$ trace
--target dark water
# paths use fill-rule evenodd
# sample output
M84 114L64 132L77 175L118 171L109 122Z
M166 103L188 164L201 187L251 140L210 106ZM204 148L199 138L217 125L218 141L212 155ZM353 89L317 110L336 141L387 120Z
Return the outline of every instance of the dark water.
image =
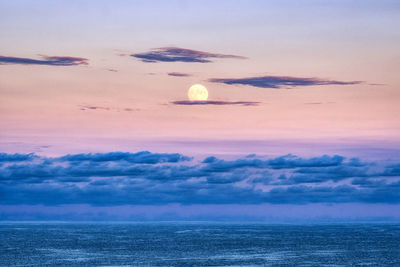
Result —
M107 224L91 223L0 223L0 266L172 266L400 266L400 225L388 224L346 224L324 225L283 225L249 224L187 223L126 223Z

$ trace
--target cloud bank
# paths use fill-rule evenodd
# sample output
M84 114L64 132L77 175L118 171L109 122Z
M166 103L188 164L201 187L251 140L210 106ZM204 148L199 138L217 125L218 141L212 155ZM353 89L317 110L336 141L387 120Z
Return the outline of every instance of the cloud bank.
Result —
M260 204L264 203L277 204L336 203L400 203L400 164L376 167L376 163L367 163L355 158L349 159L339 155L308 158L286 155L274 158L266 158L253 155L233 160L227 160L215 157L208 157L200 161L177 153L153 153L144 151L136 153L117 152L90 154L75 154L58 157L44 157L33 154L0 154L0 201L2 205L38 205L85 204L99 206L129 205L190 204Z
M176 47L165 47L152 50L148 52L142 53L131 54L131 56L139 59L143 62L149 63L164 62L179 62L202 63L208 63L213 62L209 59L218 58L226 58L241 59L245 59L245 57L234 55L220 54L216 53L212 53Z
M35 65L39 65L60 66L67 66L84 65L88 65L88 59L84 58L77 57L63 56L48 56L42 55L40 56L44 59L38 59L24 58L14 57L0 56L0 64L12 64Z
M210 82L219 83L223 83L229 85L236 85L234 84L243 85L247 85L256 87L278 89L285 88L289 88L303 86L328 85L351 85L363 83L360 81L351 81L347 82L343 81L328 80L317 78L292 77L288 76L260 76L258 77L232 78L213 78L209 79Z

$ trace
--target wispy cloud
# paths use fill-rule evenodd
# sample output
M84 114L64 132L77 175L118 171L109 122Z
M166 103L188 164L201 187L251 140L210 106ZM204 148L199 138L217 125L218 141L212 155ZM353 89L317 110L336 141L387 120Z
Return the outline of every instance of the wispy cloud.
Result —
M97 106L81 105L80 108L82 110L106 110L108 111L112 108L107 107Z
M364 162L356 158L350 159L338 155L304 158L292 155L286 155L274 158L267 158L254 155L230 160L226 160L211 156L199 161L177 153L153 153L145 151L137 153L119 152L88 154L71 154L59 157L43 157L32 154L1 154L0 175L1 204L40 204L49 205L72 204L84 204L105 206L120 205L181 203L179 204L232 204L289 203L293 204L318 203L400 203L400 164L376 167L376 162Z
M16 57L0 56L0 64L12 64L35 65L39 65L60 66L67 66L84 65L88 65L88 59L84 58L77 57L63 56L51 56L39 55L43 58L41 59L22 58Z
M170 76L179 77L188 77L193 75L186 73L175 72L171 72L167 74Z
M351 85L363 83L362 81L341 81L331 80L316 78L292 77L288 76L260 76L258 77L232 78L213 78L209 79L210 82L221 83L232 85L238 84L239 85L247 85L256 87L267 88L279 89L284 88L289 88L303 86L328 85Z
M133 111L137 111L140 109L126 108L121 108L109 107L103 106L85 105L79 105L80 110L84 111L87 110L95 110L112 111L118 111L116 112L124 111L129 112Z
M226 58L241 59L245 59L245 57L234 55L223 54L213 53L181 48L177 47L162 47L164 48L159 48L149 51L150 52L132 54L131 56L139 59L144 62L148 63L163 62L185 62L206 63L210 63L212 58Z
M214 100L196 101L184 100L181 100L177 101L172 101L171 103L175 105L233 105L252 106L256 106L260 104L260 102L246 101L232 101Z
M308 102L303 104L307 105L320 105L324 103L322 102Z

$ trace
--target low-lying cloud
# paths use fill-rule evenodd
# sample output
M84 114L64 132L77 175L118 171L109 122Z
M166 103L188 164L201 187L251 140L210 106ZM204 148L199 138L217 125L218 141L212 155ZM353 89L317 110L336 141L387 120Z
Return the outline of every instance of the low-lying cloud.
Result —
M23 204L36 205L85 204L102 206L125 205L153 205L177 203L182 204L259 204L266 203L279 204L286 203L295 204L318 203L400 203L400 173L398 164L377 167L375 162L364 162L358 159L348 159L339 155L304 158L292 155L288 155L272 158L252 156L228 160L211 156L201 160L176 153L153 153L145 151L137 153L119 152L88 154L73 154L57 157L45 157L33 154L0 154L0 195L2 205L18 205Z

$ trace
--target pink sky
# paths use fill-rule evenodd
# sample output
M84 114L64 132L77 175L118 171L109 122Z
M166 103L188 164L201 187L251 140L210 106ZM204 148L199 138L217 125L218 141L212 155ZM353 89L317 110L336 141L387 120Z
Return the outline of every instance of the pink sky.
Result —
M113 149L112 140L99 144L96 139L136 141L151 145L152 140L196 141L213 140L286 140L298 142L337 142L345 138L349 142L372 141L398 143L400 134L399 113L399 37L394 23L398 23L398 14L387 6L376 6L371 3L361 7L332 4L328 7L316 4L305 6L293 6L285 13L285 5L278 2L260 3L250 6L239 3L224 13L224 4L215 4L212 9L194 4L186 5L175 3L167 7L162 5L132 4L110 6L108 2L63 5L54 3L45 7L27 2L23 5L3 2L1 30L8 38L0 45L2 56L39 59L38 53L53 56L71 56L87 58L90 65L71 66L21 65L5 64L0 66L0 90L1 148L11 152L9 144L14 142L25 143L26 147L51 145L53 150L61 153L79 150L81 145L90 151ZM274 89L254 87L246 85L230 85L207 82L211 78L240 78L266 75L316 78L343 81L364 81L360 84L300 86L289 89ZM145 63L129 55L167 46L174 46L208 52L243 56L249 59L212 59L213 63L165 62ZM186 100L188 88L195 83L201 83L209 89L209 100L226 101L251 101L262 102L257 106L174 106L171 101ZM167 76L171 72L188 73L189 77ZM291 15L291 23L287 22L281 14ZM82 106L100 107L96 109L82 110ZM179 12L180 16L171 16L169 11ZM47 20L37 19L44 16Z

